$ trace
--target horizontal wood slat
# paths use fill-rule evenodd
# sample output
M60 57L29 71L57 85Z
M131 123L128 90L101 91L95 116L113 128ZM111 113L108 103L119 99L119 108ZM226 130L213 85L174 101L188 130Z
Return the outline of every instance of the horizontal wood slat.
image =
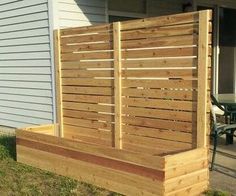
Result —
M63 102L63 103L63 109L79 110L86 111L102 112L105 113L113 113L114 111L114 107L109 105L103 105L93 104L83 103Z
M193 124L194 123L188 122L183 122L167 120L155 119L141 117L125 116L127 117L123 117L123 122L126 124L138 126L143 127L147 127L171 130L186 132L192 133L190 132L194 131Z
M112 29L112 25L110 24L103 24L105 25L90 26L82 27L78 27L62 29L60 30L61 32L61 37L72 36L82 34L88 34L100 32L104 32L111 31Z
M64 123L68 125L71 125L80 127L84 127L98 129L102 129L111 130L112 125L109 123L96 121L92 120L88 120L76 118L72 118L64 117L63 120L64 118Z
M185 101L167 100L152 99L138 98L123 98L123 104L127 106L143 107L154 108L158 108L174 110L189 111L196 111L197 104L193 102L189 101Z
M87 43L71 45L62 45L61 50L62 53L79 52L86 51L91 51L108 50L112 50L113 48L111 43L107 42L108 43Z
M146 60L124 60L122 63L124 68L166 68L168 69L170 67L196 67L197 65L197 59L195 58L185 58L187 59L180 58L177 58L173 59L164 59Z
M112 34L110 33L96 33L98 34L94 33L96 34L90 34L79 36L67 37L61 38L61 43L62 45L67 44L65 45L69 44L76 43L96 42L107 41L111 39L112 39Z
M73 135L75 131L77 135L85 136L93 138L101 139L106 140L110 140L111 142L112 138L112 135L110 131L106 131L95 129L92 127L91 128L80 126L69 125L65 125L64 128L65 129L67 133L71 133Z
M62 78L62 85L65 86L84 86L101 87L110 87L114 86L113 81L109 79L98 79L90 78L92 79L88 78Z
M181 70L173 69L169 69L167 70L128 70L123 71L122 74L125 77L130 77L147 78L158 78L162 77L167 78L184 78L182 77L188 78L197 77L197 71L194 69L185 69Z
M96 120L101 121L114 122L114 117L112 115L108 114L104 114L91 111L79 111L67 109L64 109L63 115L66 117L70 117L74 118L85 119Z
M147 89L143 88L144 89L136 88L124 88L123 91L123 95L126 96L132 97L151 98L161 98L166 99L187 100L191 100L196 101L197 99L197 93L196 91L186 90L174 90L176 89L170 90L151 89Z
M196 80L190 81L186 81L181 79L171 80L159 80L143 79L145 80L131 79L133 80L124 79L123 81L124 87L138 87L155 88L160 88L177 89L196 89L197 87L197 82Z
M81 53L66 53L61 55L61 58L62 62L74 61L81 60L89 60L100 59L98 60L103 59L112 59L113 57L113 53L111 52L103 51L101 52L97 52Z
M197 49L195 48L168 48L166 49L154 49L136 50L130 50L122 53L122 57L127 59L128 58L148 58L163 57L161 58L167 57L171 57L188 56L197 56Z
M64 135L64 138L72 140L76 142L81 142L89 144L98 145L105 147L112 146L112 141L110 140L102 139L104 138L93 137L86 135L81 134L80 132L76 132L75 130L80 129L87 129L85 128L77 127L77 129L71 131L71 130L66 129L66 131Z
M79 102L96 103L107 103L109 104L114 103L113 97L109 96L101 96L81 95L67 94L63 94L62 96L62 100L64 101Z
M113 71L109 70L105 71L99 70L100 71L94 70L72 70L74 71L68 70L64 70L62 73L62 78L85 78L102 77L113 77L114 74Z
M112 89L108 87L92 87L92 88L90 87L70 86L66 86L62 88L62 93L77 94L83 94L100 95L112 95L114 94L113 89Z
M166 140L156 139L157 138L142 137L128 134L124 134L124 143L136 144L138 147L139 145L141 146L152 149L164 149L166 145L170 146L169 150L170 149L175 150L180 150L184 148L185 150L190 149L191 149L191 144L179 142Z
M124 31L121 33L122 39L123 40L128 40L148 38L157 37L168 37L180 35L190 35L197 34L198 32L198 24L190 24L186 25L177 25L173 26L148 28L137 30Z
M181 111L167 110L156 109L139 107L124 107L123 109L123 113L128 116L134 116L143 117L147 117L157 119L155 118L164 119L170 119L179 121L196 122L196 113L192 112Z
M77 61L71 61L67 62L62 62L62 70L67 69L75 69L92 68L113 68L113 62L111 61L89 61L85 62Z
M72 140L78 142L84 142L82 143L97 145L105 147L109 147L113 145L112 137L111 137L112 135L108 132L107 131L101 132L101 130L99 130L83 127L79 127L68 125L64 125L65 129L64 138Z
M192 141L192 135L189 133L172 131L168 130L155 129L151 128L134 126L130 125L124 125L123 128L125 133L141 136L147 137L164 139L168 140L179 141L189 143L193 142Z
M193 35L188 36L184 35L186 36L165 37L161 37L155 38L157 37L145 39L132 40L128 40L122 41L122 47L125 49L146 48L151 47L170 47L168 48L179 46L189 46L196 45L197 43L197 37L196 35L192 36Z

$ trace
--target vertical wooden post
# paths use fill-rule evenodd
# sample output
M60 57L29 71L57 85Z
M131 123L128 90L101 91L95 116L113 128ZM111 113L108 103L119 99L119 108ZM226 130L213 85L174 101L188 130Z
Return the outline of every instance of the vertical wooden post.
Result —
M207 94L208 80L208 66L209 44L209 24L211 11L200 11L199 14L199 31L198 52L198 88L197 109L197 147L206 147L207 145L207 121L208 123L207 116L207 108L208 102L207 104L208 98Z
M62 111L62 100L61 91L62 93L61 87L62 89L61 80L61 55L60 38L60 30L55 30L54 33L54 60L55 64L56 82L56 102L57 110L56 108L57 114L57 122L59 125L59 127L57 133L58 136L62 137L64 136L63 131Z
M115 130L114 137L115 148L120 149L122 149L122 82L121 55L121 43L120 26L120 22L115 22L117 23L113 23L113 39L114 59L114 82L115 94L114 92L115 100Z

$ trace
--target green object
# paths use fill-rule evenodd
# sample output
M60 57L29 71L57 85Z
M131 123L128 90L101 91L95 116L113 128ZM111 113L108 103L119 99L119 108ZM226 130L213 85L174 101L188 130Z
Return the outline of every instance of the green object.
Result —
M209 196L232 196L232 194L222 191L214 190L210 190L204 193L206 194L204 195Z
M215 94L212 96L214 96L218 103L219 103L225 106L235 106L236 109L236 94Z
M232 123L231 119L229 124L225 124L218 122L217 121L216 115L215 112L215 108L218 107L218 109L222 110L224 114L225 117L230 116L230 119L234 114L235 116L235 111L232 111L228 110L228 108L222 106L213 95L211 95L212 105L211 107L212 123L211 137L213 138L213 153L212 157L211 170L213 170L214 166L216 150L218 142L218 137L219 137L225 134L229 137L229 136L233 138L234 132L236 129L236 122Z
M216 95L211 95L212 101L216 103L219 108L223 106L223 110L225 110L226 111L224 115L225 115L225 123L227 124L231 124L236 123L236 94L214 94ZM236 130L231 130L231 133L227 134L226 135L226 144L233 144L233 139L234 131Z

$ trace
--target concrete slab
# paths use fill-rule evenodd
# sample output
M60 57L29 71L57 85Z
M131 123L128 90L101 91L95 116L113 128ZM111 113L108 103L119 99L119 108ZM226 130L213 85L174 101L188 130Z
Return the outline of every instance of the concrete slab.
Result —
M236 141L234 138L234 144L232 145L225 145L225 139L226 138L223 137L219 138L219 144L216 155L215 166L214 170L210 172L210 187L213 189L221 190L226 191L236 196ZM212 154L212 145L211 147L210 154L211 156Z

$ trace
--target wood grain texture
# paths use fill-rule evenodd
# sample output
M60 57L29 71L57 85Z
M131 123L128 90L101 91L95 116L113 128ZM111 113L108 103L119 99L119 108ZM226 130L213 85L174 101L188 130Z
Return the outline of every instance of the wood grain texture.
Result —
M113 24L113 33L114 53L114 65L115 89L115 101L114 99L115 105L115 128L114 139L115 147L119 149L122 149L122 75L122 66L121 61L122 57L121 50L121 33L120 28L121 30L121 26L120 22L118 22Z
M209 180L208 167L208 151L206 147L208 121L210 84L211 72L211 41L212 35L211 14L210 10L190 13L120 22L96 26L64 29L57 32L56 55L58 67L57 86L59 94L60 124L64 133L63 137L54 137L57 125L49 125L17 131L17 155L18 161L24 163L97 185L115 191L128 195L199 195L207 189Z
M209 28L208 24L210 17L211 13L210 11L206 11L204 12L200 12L199 15L199 33L198 54L198 105L197 122L198 120L197 129L197 146L200 147L205 147L207 144L207 140L206 136L207 132L207 104L208 100L207 93L207 89L208 67L208 54L209 56L208 41L209 43L208 36Z
M151 133L156 136L155 129L162 133L160 137L161 148L167 152L179 150L165 145L164 140L176 141L186 151L186 146L190 149L197 144L197 131L199 111L200 104L198 102L201 95L199 89L204 88L200 84L203 80L207 85L211 82L201 76L206 73L199 70L201 60L211 64L211 42L204 43L208 52L204 57L199 43L202 39L201 34L200 16L202 12L190 13L114 23L114 24L77 28L62 30L61 37L62 99L65 124L83 128L104 129L112 132L114 138L113 145L117 148L122 148L122 135L127 134L140 140L153 140ZM127 147L135 151L135 146L144 152L152 154L151 149L155 149L154 142L144 146L134 142L125 142ZM211 15L205 19L204 29L207 25L203 39L211 40L212 35ZM79 140L80 135L82 140L91 143L95 140L76 132L70 131L67 136ZM210 78L210 66L208 72L207 77ZM142 130L150 130L144 135ZM181 140L180 135L185 136ZM168 130L168 134L163 132Z
M126 30L137 29L146 28L156 26L156 27L161 26L167 26L183 24L189 23L193 23L198 21L198 12L191 12L193 13L180 14L168 16L163 16L156 18L157 17L141 19L128 21L123 22L122 29L122 30Z
M154 181L148 178L133 174L129 174L125 172L118 171L86 162L81 161L63 157L55 154L40 151L22 146L18 146L18 150L20 154L18 157L20 162L29 164L33 166L53 172L61 175L65 175L78 180L82 180L85 182L92 184L96 184L97 186L104 187L109 186L109 189L116 192L120 192L127 195L140 195L140 196L144 194L149 196L162 195L163 193L163 185L158 181ZM139 186L136 185L139 184Z
M118 170L123 171L130 173L137 174L142 176L147 177L153 180L158 180L160 181L164 179L164 175L163 171L160 171L132 164L106 158L104 158L94 155L92 155L76 151L62 148L47 144L40 143L22 139L17 139L17 145L24 146L30 148L47 152L74 159L82 161L99 165L105 167Z
M163 170L164 168L165 163L163 158L159 156L152 156L145 154L132 152L124 150L114 149L116 148L88 144L84 142L76 142L72 140L64 138L56 137L39 133L26 131L24 130L17 130L16 134L18 139L19 138L36 142L38 141L39 142L70 149L74 149L74 150L90 154L93 154L102 157L111 158L117 160L122 160L128 162L133 162L139 165L159 170Z
M130 186L131 192L137 195L146 192L161 195L177 195L181 194L186 195L189 193L199 194L206 190L208 186L208 172L207 149L201 148L184 152L179 152L174 155L170 154L163 157L154 156L150 157L143 154L143 159L141 153L135 155L124 150L120 151L115 149L103 148L98 146L85 144L52 136L44 135L21 130L17 132L17 157L18 161L24 163L77 179L96 184L103 187L109 186L109 190L115 190L124 194L129 194L130 190L124 188L123 183L127 186ZM111 184L118 181L120 185L114 189L108 184L101 184L100 179L106 179L111 175L114 177L109 179ZM99 181L87 181L89 174L93 174L93 179L99 179ZM161 169L152 169L152 167L157 167ZM136 190L136 183L140 189ZM123 156L127 152L129 156ZM86 164L87 169L84 168Z
M60 52L61 54L60 41L60 30L55 30L54 33L54 52L55 66L55 70L56 88L56 101L57 105L56 109L57 123L60 125L59 128L58 134L61 136L63 136L63 128L62 105L61 93L62 89L61 82L61 57Z

